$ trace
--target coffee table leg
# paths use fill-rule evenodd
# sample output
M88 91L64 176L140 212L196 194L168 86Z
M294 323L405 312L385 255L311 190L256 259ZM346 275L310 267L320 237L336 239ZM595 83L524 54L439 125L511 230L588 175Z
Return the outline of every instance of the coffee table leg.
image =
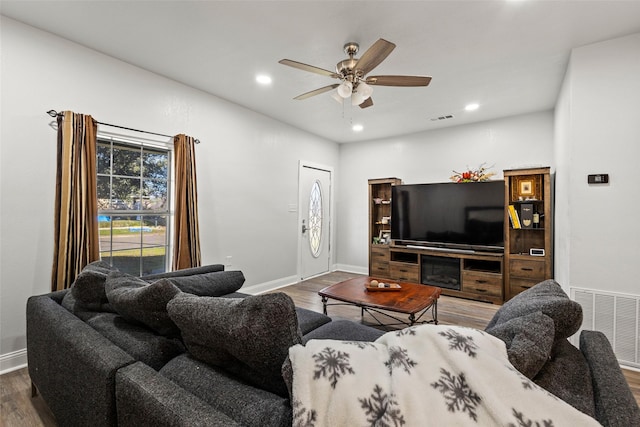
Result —
M327 315L327 301L328 301L327 297L323 296L321 298L323 305L323 314Z
M437 325L438 325L437 312L437 299L436 299L433 306L433 316L434 324Z

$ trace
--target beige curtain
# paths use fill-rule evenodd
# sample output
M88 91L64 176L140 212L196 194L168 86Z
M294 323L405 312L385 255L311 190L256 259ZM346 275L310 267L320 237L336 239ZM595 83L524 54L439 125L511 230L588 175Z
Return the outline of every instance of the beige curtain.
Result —
M175 165L175 218L173 266L173 270L201 266L197 203L196 167L195 162L195 143L194 138L181 134L174 137Z
M99 259L99 240L97 214L96 151L97 124L90 115L76 114L66 110L58 118L58 136L55 211L54 254L52 273L52 291L69 288L82 268L89 263Z

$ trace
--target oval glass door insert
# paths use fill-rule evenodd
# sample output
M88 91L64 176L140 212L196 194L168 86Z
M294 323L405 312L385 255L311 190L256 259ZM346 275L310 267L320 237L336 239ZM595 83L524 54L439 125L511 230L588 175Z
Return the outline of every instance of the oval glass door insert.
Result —
M309 242L311 253L315 258L319 257L321 250L322 224L322 191L320 182L317 179L312 185L309 203Z

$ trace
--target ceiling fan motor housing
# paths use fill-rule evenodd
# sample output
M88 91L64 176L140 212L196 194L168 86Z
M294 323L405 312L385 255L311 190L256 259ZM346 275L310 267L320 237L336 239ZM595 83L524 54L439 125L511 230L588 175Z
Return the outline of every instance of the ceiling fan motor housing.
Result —
M355 83L358 81L358 78L362 78L363 74L361 71L355 70L355 67L359 59L353 56L359 51L359 44L354 42L350 42L345 44L343 48L345 53L349 56L349 59L345 59L337 63L336 68L336 72L345 80Z
M337 63L336 68L336 72L340 75L345 79L353 82L354 78L355 72L354 68L359 59L355 58L349 58L351 59L346 59Z

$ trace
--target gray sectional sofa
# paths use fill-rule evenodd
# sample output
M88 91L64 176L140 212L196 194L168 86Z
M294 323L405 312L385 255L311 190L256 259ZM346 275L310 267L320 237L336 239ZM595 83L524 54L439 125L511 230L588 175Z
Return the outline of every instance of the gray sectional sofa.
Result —
M292 424L292 411L286 386L280 371L289 346L313 339L335 339L355 341L373 341L382 335L382 331L349 321L330 318L322 314L295 307L289 297L281 293L251 296L238 292L245 280L241 272L225 272L220 264L141 278L124 275L99 262L89 265L79 276L71 289L33 297L27 301L27 335L28 369L34 386L47 403L61 426L159 425L163 426L283 426ZM578 305L570 301L554 281L544 282L514 298L498 310L486 331L505 341L512 364L532 380L605 425L618 426L640 426L640 412L606 338L600 332L582 331L579 351L565 340L579 328L582 318Z

